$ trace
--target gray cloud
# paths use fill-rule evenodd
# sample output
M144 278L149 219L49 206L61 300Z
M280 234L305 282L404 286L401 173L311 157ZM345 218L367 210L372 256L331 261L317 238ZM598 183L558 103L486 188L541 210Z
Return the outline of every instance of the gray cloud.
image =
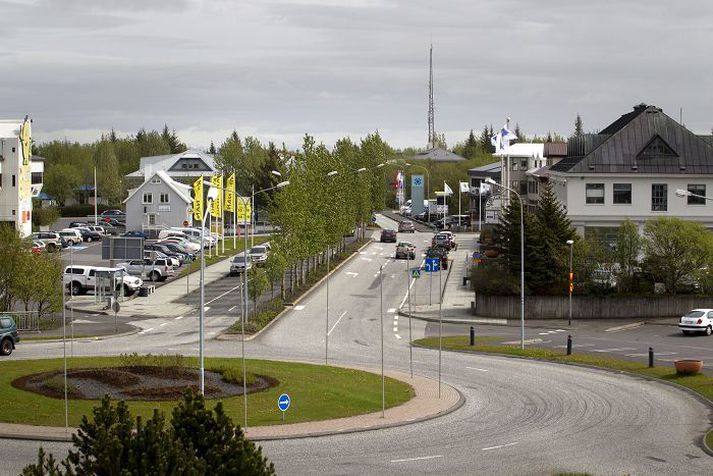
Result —
M464 131L491 123L499 125L507 114L528 133L570 132L576 113L581 113L587 129L600 129L641 101L656 104L675 118L683 106L685 123L696 132L710 132L713 101L708 85L712 69L708 58L713 4L700 0L676 4L665 1L606 0L597 2L501 0L428 2L424 0L300 1L74 1L0 2L7 27L0 31L0 56L5 67L0 89L6 118L33 114L36 135L49 138L71 131L82 137L99 130L135 131L141 127L160 128L165 122L183 133L187 142L202 146L232 129L272 139L282 137L297 141L305 131L327 139L343 134L357 137L378 129L396 146L425 146L429 42L434 44L436 127L453 143L464 138Z

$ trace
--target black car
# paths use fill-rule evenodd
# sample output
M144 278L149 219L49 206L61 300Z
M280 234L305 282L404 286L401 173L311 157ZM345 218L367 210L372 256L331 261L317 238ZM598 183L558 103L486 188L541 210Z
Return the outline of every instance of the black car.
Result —
M12 318L8 316L2 316L0 319L0 355L10 355L15 348L15 344L21 340L17 332L16 324Z
M159 251L167 256L172 257L178 259L180 264L182 264L189 259L184 253L172 251L166 244L155 243L153 244L149 244L144 246L144 250L155 251Z
M101 241L102 235L97 232L84 227L76 227L82 236L83 242Z
M116 209L109 209L111 210L106 210L101 213L100 216L105 217L121 218L125 218L126 217L126 213L120 210Z
M184 255L185 257L183 261L193 261L195 258L195 254L188 251L188 250L176 243L168 242L159 242L158 244L165 246L169 250L174 253L178 253Z
M383 242L391 242L396 243L397 239L397 233L395 230L385 229L381 231L380 241Z
M439 258L441 267L444 271L448 269L448 249L441 246L432 246L426 250L426 258Z
M103 217L102 220L105 223L107 223L115 227L120 227L124 228L126 226L125 222L117 220L116 218L107 217Z

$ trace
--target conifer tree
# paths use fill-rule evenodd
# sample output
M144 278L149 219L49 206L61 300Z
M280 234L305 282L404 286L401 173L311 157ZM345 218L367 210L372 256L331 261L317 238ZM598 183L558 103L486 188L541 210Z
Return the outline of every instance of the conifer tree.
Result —
M583 126L583 122L580 115L579 116L579 112L576 117L575 124L574 137L580 137L584 135Z

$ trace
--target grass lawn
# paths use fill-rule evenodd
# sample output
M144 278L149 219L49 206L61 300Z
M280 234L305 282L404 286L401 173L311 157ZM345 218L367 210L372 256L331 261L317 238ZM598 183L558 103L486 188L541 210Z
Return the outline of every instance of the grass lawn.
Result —
M280 424L282 414L277 408L277 400L280 394L288 393L293 401L286 415L286 422L291 423L331 419L379 411L381 407L381 375L347 369L305 364L258 360L247 360L248 372L272 377L281 382L276 387L257 393L248 395L249 413L248 426ZM13 380L24 375L63 369L63 361L59 359L4 361L0 378L0 399L3 403L3 410L0 414L0 422L56 426L64 426L64 401L17 389L10 384ZM387 377L386 382L386 406L391 407L404 403L413 397L413 389L407 384ZM175 402L163 401L128 401L132 414L150 418L155 407L167 413L175 406ZM68 368L119 366L120 357L68 358ZM91 415L91 409L100 402L89 400L69 401L69 426L78 426L83 415ZM236 424L243 425L243 396L222 398L226 412ZM210 370L222 367L241 367L243 361L233 358L206 358L206 369ZM197 368L199 362L194 358L187 358L188 364ZM215 405L216 399L207 401L209 409Z
M540 348L526 348L522 351L518 345L479 344L477 338L475 346L470 346L468 336L449 336L443 338L443 349L479 353L491 353L523 357L545 361L582 364L628 372L669 381L688 388L713 401L713 377L702 374L684 376L676 374L674 367L662 367L648 368L648 362L625 361L596 355L590 355L578 353L568 356L562 351L556 351ZM438 337L415 340L414 345L434 348L438 348Z
M215 253L217 249L223 256L217 256L214 254L209 257L207 248L205 251L205 265L208 266L229 258L236 254L244 251L244 242L243 238L236 238L236 247L233 247L233 241L232 236L225 239L225 252L222 251L222 242L216 247L214 247L212 253ZM183 268L177 277L183 277L187 274L195 272L200 270L200 258L197 254L196 260ZM254 237L254 245L261 244L270 240L270 236L261 235ZM250 240L248 237L248 251L250 248Z

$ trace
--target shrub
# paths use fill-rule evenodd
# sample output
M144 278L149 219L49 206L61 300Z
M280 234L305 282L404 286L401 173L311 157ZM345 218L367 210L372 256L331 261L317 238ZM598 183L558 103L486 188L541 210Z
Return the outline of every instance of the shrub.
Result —
M52 226L58 219L60 215L59 209L55 208L34 208L32 212L32 219L33 227L48 226Z
M186 368L188 365L184 357L179 354L172 355L168 354L159 354L153 355L151 354L141 355L135 352L130 354L121 354L119 359L120 361L120 366L127 367L164 367Z
M222 379L224 382L236 384L243 384L243 373L241 367L220 367L217 371L222 374ZM255 384L256 378L254 374L248 373L247 378L246 384L249 386Z
M520 285L519 276L514 276L507 273L499 263L486 263L471 269L471 280L473 288L476 292L486 295L519 295L520 291Z

